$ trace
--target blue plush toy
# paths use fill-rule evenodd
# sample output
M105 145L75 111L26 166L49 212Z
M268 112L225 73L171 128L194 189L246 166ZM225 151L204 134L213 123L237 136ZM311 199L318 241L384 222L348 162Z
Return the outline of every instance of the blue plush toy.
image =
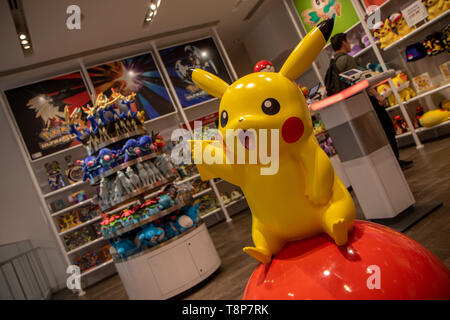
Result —
M97 162L99 163L100 167L99 172L100 174L116 166L117 164L115 159L116 157L116 153L111 150L107 148L104 148L99 151L99 153L97 157Z
M160 195L158 202L158 207L161 211L162 210L172 207L174 204L174 202L171 197L165 194L161 196Z
M100 166L94 156L89 156L84 159L78 162L78 164L82 165L82 169L84 173L83 180L84 182L88 179L93 180L99 174L99 170Z
M186 206L182 208L182 210L183 214L184 214L191 218L194 223L194 225L198 223L201 219L198 211L199 203L195 203L197 204L190 206Z
M158 224L164 228L165 232L165 236L164 241L165 241L178 235L179 235L179 233L177 229L174 225L172 221L169 219L165 221L163 225L162 224Z
M138 235L138 237L142 246L142 244L150 246L155 246L162 242L165 236L163 228L159 228L152 224L150 224L141 231Z
M147 218L160 212L157 205L153 205L148 207L144 210L144 217Z
M133 242L127 239L121 239L123 240L116 241L113 245L117 251L118 255L122 258L124 259L131 255L132 255L138 252L139 250Z
M153 142L150 136L146 135L142 135L138 140L138 147L144 156L145 155L152 153L154 150Z
M122 149L121 151L125 156L124 162L127 162L136 158L141 155L141 151L138 147L138 144L136 140L134 139L129 139L125 144Z

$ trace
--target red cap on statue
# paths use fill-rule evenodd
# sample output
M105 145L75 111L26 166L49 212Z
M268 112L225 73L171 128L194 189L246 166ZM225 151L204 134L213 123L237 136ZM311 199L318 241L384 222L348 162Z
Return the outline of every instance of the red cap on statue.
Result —
M257 62L254 68L254 72L275 72L275 69L270 61L266 60L262 60L258 62Z

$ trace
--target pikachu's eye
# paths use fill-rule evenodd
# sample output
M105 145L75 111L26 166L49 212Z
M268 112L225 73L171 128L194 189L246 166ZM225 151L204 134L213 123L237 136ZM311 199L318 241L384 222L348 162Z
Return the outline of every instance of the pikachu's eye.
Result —
M224 127L225 127L228 121L228 115L226 111L224 109L221 114L220 121L221 126Z
M277 114L280 110L280 105L278 101L276 99L272 98L267 98L269 99L264 100L261 107L263 112L268 115L273 115Z

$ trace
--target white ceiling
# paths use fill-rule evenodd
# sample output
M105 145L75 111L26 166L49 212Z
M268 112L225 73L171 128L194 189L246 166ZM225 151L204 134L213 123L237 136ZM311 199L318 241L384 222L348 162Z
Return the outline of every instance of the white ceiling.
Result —
M277 0L266 0L250 21L242 21L258 0L162 0L158 13L153 23L147 27L143 26L144 17L150 0L22 0L33 47L34 55L24 57L9 9L7 0L0 0L0 42L2 46L0 53L0 72L14 69L90 50L179 29L215 21L220 21L217 28L226 48L232 45L252 25L258 21ZM68 30L66 26L66 20L68 16L66 12L67 6L75 4L81 7L81 12L84 17L81 24L81 30ZM232 10L239 1L238 10Z

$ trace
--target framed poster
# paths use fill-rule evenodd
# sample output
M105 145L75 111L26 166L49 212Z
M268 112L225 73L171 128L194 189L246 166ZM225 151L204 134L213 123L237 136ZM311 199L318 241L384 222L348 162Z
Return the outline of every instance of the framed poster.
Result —
M5 94L27 149L32 160L37 159L41 157L79 144L74 135L69 133L69 127L65 124L64 115L64 109L65 105L69 105L71 111L76 107L88 104L91 104L90 96L83 81L81 73L78 71L72 73L41 81L17 88L5 91ZM80 131L86 126L84 121L80 120L76 125Z
M332 34L331 34L330 39L335 34L344 32L357 23L359 20L358 16L352 4L351 0L293 0L294 4L304 26L307 33L314 28L319 23L323 20L333 17L335 18L335 22Z
M102 92L109 96L111 95L111 87L125 96L136 92L135 103L131 105L134 112L138 110L144 110L146 114L146 119L153 119L163 115L175 112L174 106L173 106L168 92L161 77L151 53L148 53L131 57L88 68L88 73L97 93Z
M184 108L193 106L202 102L213 99L214 98L203 91L191 81L187 75L188 68L200 68L216 75L229 84L231 83L231 79L212 38L207 38L196 41L163 49L159 51L162 59L178 97L181 103Z

